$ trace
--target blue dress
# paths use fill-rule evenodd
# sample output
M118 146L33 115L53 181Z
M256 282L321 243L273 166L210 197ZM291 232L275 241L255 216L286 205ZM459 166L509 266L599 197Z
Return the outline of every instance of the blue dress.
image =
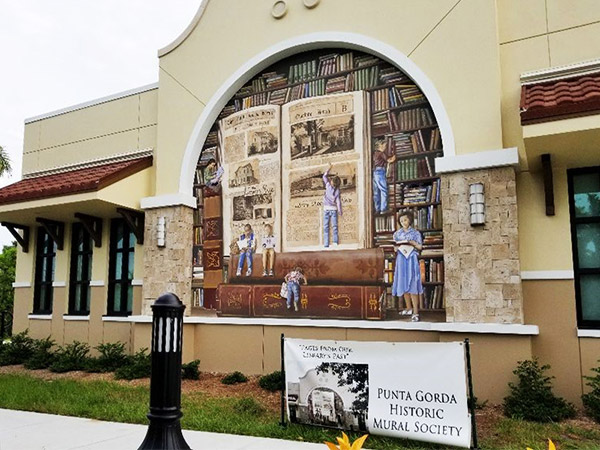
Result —
M397 252L392 290L392 295L397 296L401 296L406 293L411 294L423 294L423 289L418 256L418 252L415 248L410 254L407 259L399 250ZM399 229L394 233L393 238L394 242L409 241L415 241L422 246L422 238L420 233L411 227L406 231Z

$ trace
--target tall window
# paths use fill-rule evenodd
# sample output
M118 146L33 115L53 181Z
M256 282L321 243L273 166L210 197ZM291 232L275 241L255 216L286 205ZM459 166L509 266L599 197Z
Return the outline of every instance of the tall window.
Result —
M111 223L110 246L109 281L108 304L107 311L108 315L128 315L132 313L133 293L132 283L134 268L134 253L136 240L133 233L123 219L113 219Z
M69 314L76 315L88 315L90 308L90 288L91 272L93 248L92 239L90 235L81 223L74 223L72 230L71 263L70 268L69 299Z
M36 261L33 314L49 314L52 312L53 295L53 289L52 284L54 279L56 252L56 244L44 228L39 227L37 232Z
M573 246L575 285L577 303L578 325L584 328L600 328L600 167L568 170L570 211Z

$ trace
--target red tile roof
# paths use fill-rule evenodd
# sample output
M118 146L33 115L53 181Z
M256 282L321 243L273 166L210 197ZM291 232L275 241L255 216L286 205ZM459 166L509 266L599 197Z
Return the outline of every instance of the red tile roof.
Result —
M522 86L520 110L522 124L550 121L571 117L600 113L600 72L571 78L525 85Z
M152 165L152 155L125 161L114 162L96 166L24 179L0 189L0 204L6 204L85 192L95 191L103 188Z

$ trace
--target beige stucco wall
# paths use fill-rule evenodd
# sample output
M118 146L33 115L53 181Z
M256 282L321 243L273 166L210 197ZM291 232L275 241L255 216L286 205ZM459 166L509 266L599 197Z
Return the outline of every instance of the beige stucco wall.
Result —
M493 2L466 0L459 2L440 0L413 2L394 0L380 0L374 9L372 3L355 0L330 0L311 10L300 6L292 7L284 19L276 20L270 14L272 2L268 0L241 2L233 0L209 1L205 12L195 29L180 46L160 59L159 104L159 124L157 142L157 195L178 192L179 176L183 154L198 116L220 86L238 69L257 54L282 41L309 33L338 31L360 34L392 46L410 58L435 85L449 116L455 139L457 152L464 153L500 148L502 144L500 124L500 66L498 53L495 6ZM240 39L240 30L245 30L250 22L261 33L252 33L252 39ZM403 26L397 26L400 17Z
M26 123L23 156L23 175L37 171L140 150L156 147L157 103L157 89L131 95L47 118Z

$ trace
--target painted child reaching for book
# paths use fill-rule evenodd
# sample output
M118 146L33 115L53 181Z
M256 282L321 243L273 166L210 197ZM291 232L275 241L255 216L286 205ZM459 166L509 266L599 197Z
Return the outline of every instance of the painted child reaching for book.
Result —
M292 303L292 299L294 303L294 310L297 312L299 309L298 305L300 300L300 284L301 280L306 286L307 282L307 279L303 272L302 267L296 267L285 276L284 280L287 284L287 310L291 309Z
M275 250L276 240L273 234L273 229L271 224L265 224L264 229L264 233L262 243L262 248L263 272L262 277L270 276L274 276L274 268Z
M328 175L332 167L331 162L323 175L323 180L325 191L323 200L324 216L323 226L324 246L329 248L329 237L330 223L332 230L333 244L337 246L339 244L338 223L338 214L342 217L342 212L340 194L340 186L341 182L339 177L335 175Z
M419 296L423 291L418 254L422 248L422 238L420 233L413 228L414 217L411 211L401 211L397 220L400 227L393 235L393 239L396 245L397 254L395 263L394 278L392 288L392 296L404 297L406 308L401 314L404 315L411 315L411 320L415 322L419 321Z

